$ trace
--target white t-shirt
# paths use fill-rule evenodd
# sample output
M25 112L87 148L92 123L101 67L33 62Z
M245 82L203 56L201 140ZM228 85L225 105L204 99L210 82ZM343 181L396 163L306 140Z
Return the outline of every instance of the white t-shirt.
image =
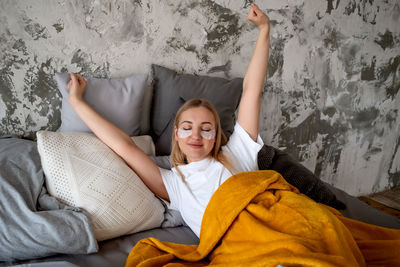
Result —
M182 181L181 177L176 169L168 170L160 168L162 178L170 199L170 208L180 211L182 218L198 237L200 234L200 229L203 215L207 205L211 197L218 187L232 175L222 164L211 157L202 160L179 166L180 171L183 173L186 183ZM258 170L257 155L263 144L262 139L258 135L256 143L238 123L235 124L234 131L226 145L222 147L222 150L227 152L234 168L236 173L248 171Z

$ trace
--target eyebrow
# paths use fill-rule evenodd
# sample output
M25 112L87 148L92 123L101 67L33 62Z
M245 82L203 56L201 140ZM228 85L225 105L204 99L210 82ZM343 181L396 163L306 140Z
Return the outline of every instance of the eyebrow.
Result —
M193 124L193 122L191 121L182 121L180 124L186 123ZM207 122L201 122L201 125L208 124L213 125L211 124L213 123L209 122L205 121Z

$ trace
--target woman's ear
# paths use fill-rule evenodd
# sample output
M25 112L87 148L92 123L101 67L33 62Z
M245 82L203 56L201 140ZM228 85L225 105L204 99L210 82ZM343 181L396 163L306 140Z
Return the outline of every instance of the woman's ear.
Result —
M178 130L176 126L174 126L174 136L175 140L178 140L177 131Z

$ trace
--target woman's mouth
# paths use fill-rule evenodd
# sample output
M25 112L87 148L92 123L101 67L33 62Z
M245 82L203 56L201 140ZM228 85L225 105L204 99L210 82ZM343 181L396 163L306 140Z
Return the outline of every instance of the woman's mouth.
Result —
M197 148L201 148L202 146L202 144L189 143L188 145L191 147L196 149Z

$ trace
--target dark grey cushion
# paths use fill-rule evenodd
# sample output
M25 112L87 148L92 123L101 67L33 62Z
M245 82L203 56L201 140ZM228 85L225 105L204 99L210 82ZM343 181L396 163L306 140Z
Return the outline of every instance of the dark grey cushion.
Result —
M104 79L96 78L85 78L88 84L84 96L84 100L94 109L100 114L131 136L139 135L140 131L141 122L140 122L144 96L147 85L147 74L138 74L123 78ZM92 132L80 118L68 103L68 91L67 87L70 77L70 73L56 73L55 76L56 81L63 98L62 102L61 117L62 123L59 131L64 132Z
M188 74L179 74L174 71L164 67L156 65L152 65L154 90L153 95L151 117L151 132L156 148L156 155L168 155L171 151L171 144L174 119L177 111L184 102L193 98L206 98L215 106L220 116L222 128L226 136L229 137L233 131L235 120L235 112L239 104L242 88L243 78L237 78L230 80L218 77L200 76Z
M336 198L335 194L326 186L326 184L296 160L288 154L271 146L264 145L258 154L258 166L260 170L275 170L281 174L287 182L299 189L299 191L315 201L321 203L334 207L334 208L342 210L346 208L345 204Z

